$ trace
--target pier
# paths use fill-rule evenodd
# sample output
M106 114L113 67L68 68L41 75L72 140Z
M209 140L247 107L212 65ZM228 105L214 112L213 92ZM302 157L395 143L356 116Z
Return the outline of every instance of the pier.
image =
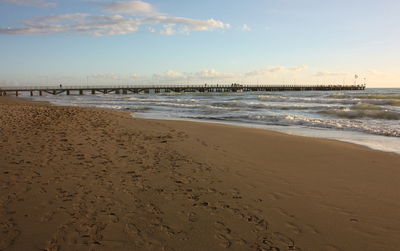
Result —
M27 93L31 96L37 95L42 96L43 94L58 95L62 94L66 95L107 94L147 94L168 93L173 92L177 93L190 92L207 93L236 92L265 92L288 91L343 91L364 90L366 86L364 85L242 85L238 84L224 85L206 85L148 85L141 86L137 85L121 86L56 86L41 86L21 87L17 86L9 87L0 87L0 96L11 95L19 96L22 93Z

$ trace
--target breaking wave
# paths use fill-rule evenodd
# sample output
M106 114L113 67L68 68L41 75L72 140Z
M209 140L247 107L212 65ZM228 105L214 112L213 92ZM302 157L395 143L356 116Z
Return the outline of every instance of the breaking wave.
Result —
M363 95L355 96L355 98L364 99L400 99L400 95L396 94L371 94L367 95Z
M383 126L379 123L375 123L365 124L360 121L356 120L339 119L341 120L333 119L325 119L311 118L302 116L290 115L280 115L276 116L272 115L244 115L242 116L222 116L218 117L198 116L185 116L185 118L202 120L227 121L250 123L262 124L267 125L274 125L287 126L294 125L317 128L324 128L329 129L344 130L359 131L372 134L379 135L395 137L400 137L400 130L393 129L389 126Z
M319 97L321 96L313 97L295 97L279 95L259 95L258 100L265 102L287 102L298 103L323 104L327 104L350 105L357 104L362 101L362 102L377 105L400 106L400 95L368 95L360 96L362 95L354 96L350 96L346 94L336 93L337 94L332 94L325 97Z
M335 109L320 111L321 114L330 115L342 118L352 119L365 118L379 119L392 120L400 120L400 113L393 111L385 110L378 106L366 103L359 103L359 104L352 106L349 108Z
M347 95L342 93L336 93L334 94L329 95L326 97L330 98L341 99L349 98L351 97Z
M400 99L400 95L398 94L375 94L357 95L350 95L342 93L335 93L327 96L328 98L343 99L347 98L360 99Z
M353 106L349 109L356 110L381 110L383 109L379 106L374 105L372 104L364 103L360 103L358 104Z

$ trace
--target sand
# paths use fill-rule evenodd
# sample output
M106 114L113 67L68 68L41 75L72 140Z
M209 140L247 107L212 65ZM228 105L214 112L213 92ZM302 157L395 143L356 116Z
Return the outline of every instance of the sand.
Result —
M376 151L359 146L330 140L291 136L264 130L203 123L134 119L127 113L92 108L60 107L0 96L0 250L400 250L400 155Z

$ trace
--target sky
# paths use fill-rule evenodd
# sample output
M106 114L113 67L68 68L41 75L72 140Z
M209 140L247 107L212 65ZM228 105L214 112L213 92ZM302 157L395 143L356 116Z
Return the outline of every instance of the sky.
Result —
M127 84L228 84L232 83L251 84L358 84L366 82L368 87L400 87L400 0L205 0L199 1L175 0L121 1L97 0L0 0L0 86L19 85L45 85L62 84L66 85Z

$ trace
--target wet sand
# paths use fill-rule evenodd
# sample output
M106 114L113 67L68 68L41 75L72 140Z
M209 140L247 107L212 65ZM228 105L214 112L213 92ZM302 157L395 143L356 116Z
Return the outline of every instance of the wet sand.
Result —
M359 146L330 140L291 136L263 130L204 123L134 119L127 113L91 108L63 107L0 96L0 250L400 250L400 155L376 151Z

